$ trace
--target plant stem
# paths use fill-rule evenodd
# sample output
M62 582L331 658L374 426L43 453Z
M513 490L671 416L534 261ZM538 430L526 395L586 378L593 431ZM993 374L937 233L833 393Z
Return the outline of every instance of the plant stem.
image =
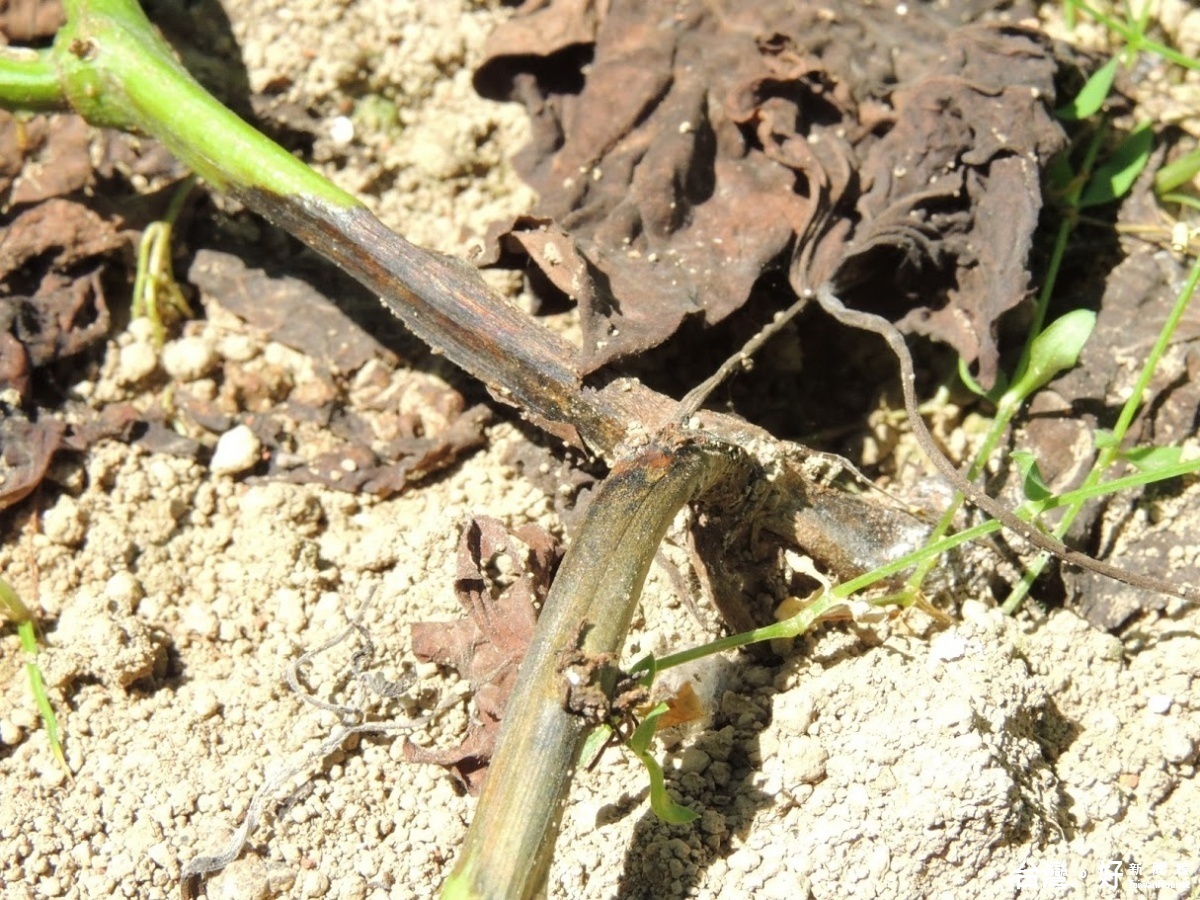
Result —
M92 124L139 131L157 138L197 174L311 245L380 295L388 307L420 338L485 384L503 401L517 406L538 425L565 440L607 455L623 442L634 424L652 431L669 419L669 400L629 381L595 389L583 386L574 366L575 348L493 294L472 267L462 261L418 248L388 230L353 198L255 130L213 98L182 67L133 0L75 0L67 5L68 23L59 31L49 60L42 56L0 69L0 103L18 106L22 71L26 81L45 81L51 60L61 76L60 96Z
M0 577L0 607L16 625L23 651L26 656L26 669L31 691L45 727L47 739L55 759L69 778L73 777L64 756L57 719L47 694L40 666L37 661L38 645L36 621L18 594L4 579Z
M73 108L92 124L140 131L160 139L170 151L219 190L252 189L307 196L341 208L360 207L359 203L277 145L265 138L212 97L183 67L134 0L77 0L67 5L68 22L57 34L52 50L63 90Z
M618 464L601 486L554 581L505 712L498 748L492 759L481 799L454 869L444 885L443 898L533 898L544 888L567 791L588 722L565 708L569 686L561 670L565 654L578 649L591 658L620 651L647 572L663 535L680 508L714 484L729 480L734 462L728 451L706 441L653 444L627 462Z
M4 46L0 48L0 95L8 106L28 112L55 112L69 109L59 81L59 75L53 63L52 51L46 50L36 51L20 47Z
M1147 388L1193 296L1200 278L1200 258L1196 259L1186 283L1177 298L1143 366L1138 379L1130 395L1124 404L1113 431L1111 443L1100 450L1080 490L1086 490L1097 486L1104 474L1120 455L1120 447L1140 407ZM1003 611L1010 614L1016 611L1049 561L1049 555L1043 552L1037 556L1001 607ZM1069 504L1054 530L1055 537L1062 538L1082 510L1085 499L1080 499ZM1153 473L1160 477L1167 477L1161 470Z
M1072 7L1082 11L1126 40L1132 50L1150 52L1182 67L1195 70L1200 69L1200 61L1163 44L1143 37L1138 28L1111 17L1083 2L1073 2Z

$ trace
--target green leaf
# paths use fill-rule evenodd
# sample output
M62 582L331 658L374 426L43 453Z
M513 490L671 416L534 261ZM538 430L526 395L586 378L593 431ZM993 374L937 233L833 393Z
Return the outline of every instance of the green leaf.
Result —
M650 687L653 683L656 677L658 667L657 660L653 653L650 653L640 659L630 668L629 672L630 676L637 679L642 686L646 687Z
M1093 431L1093 444L1096 450L1104 450L1116 447L1116 438L1112 431L1108 429L1098 428Z
M667 792L662 768L650 753L648 748L656 730L655 720L667 711L668 705L664 702L658 704L643 720L628 741L628 746L636 754L647 770L650 780L650 798L651 808L657 817L668 824L679 825L687 824L700 817L697 813L673 801Z
M1007 376L1002 370L997 373L996 383L991 390L985 390L973 377L965 360L959 356L958 365L958 373L961 381L970 391L983 398L996 402L1003 393L1007 386Z
M1081 195L1078 205L1080 209L1110 203L1124 196L1130 189L1146 165L1153 148L1154 134L1148 121L1138 126L1117 148L1109 159L1095 169Z
M1063 121L1078 121L1088 118L1098 112L1107 98L1119 64L1119 57L1114 57L1108 63L1092 74L1078 94L1069 102L1055 111L1055 116Z
M58 723L48 696L40 667L37 662L38 643L35 620L16 592L4 579L0 577L0 607L12 621L16 623L21 646L26 655L26 669L31 691L46 729L47 740L54 756L68 777L72 777L63 752Z
M656 731L655 721L668 710L668 706L664 701L654 707L645 717L628 740L628 745L632 752L640 756L648 752L648 749Z
M1153 472L1177 465L1181 462L1183 448L1176 446L1161 447L1147 446L1145 447L1136 447L1122 453L1122 457L1135 466L1140 472Z
M1053 495L1052 491L1045 483L1038 466L1036 458L1031 452L1022 450L1013 450L1010 455L1022 476L1022 483L1023 491L1027 499L1040 503Z
M1155 175L1155 192L1160 198L1172 191L1176 188L1193 180L1200 171L1200 146L1187 154L1160 168Z
M1050 324L1032 343L1027 367L1021 377L1006 393L1006 398L1017 405L1062 372L1075 366L1082 350L1095 326L1096 314L1089 310L1073 310Z
M586 770L595 760L606 745L613 732L611 726L602 723L591 731L585 741L580 753L579 765Z

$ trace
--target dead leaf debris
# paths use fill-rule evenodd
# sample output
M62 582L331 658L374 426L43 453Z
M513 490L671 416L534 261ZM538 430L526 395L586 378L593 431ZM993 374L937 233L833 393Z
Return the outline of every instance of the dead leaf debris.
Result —
M493 36L474 83L485 96L522 102L532 119L533 138L515 162L541 199L535 212L493 229L488 264L531 266L530 284L545 297L565 296L579 304L583 333L582 369L586 372L660 344L692 316L716 324L743 305L766 272L787 271L797 292L833 277L847 301L882 310L902 327L952 344L989 385L997 367L996 319L1024 298L1028 285L1027 256L1040 205L1039 170L1064 141L1052 117L1056 65L1049 43L1033 31L1007 25L960 25L987 4L940 14L932 3L888 6L783 2L650 4L531 0Z
M471 682L473 714L466 736L456 748L428 749L406 741L405 754L410 761L445 766L473 795L479 792L498 734L500 722L536 622L537 612L545 598L560 555L555 538L539 526L526 524L510 534L499 520L478 516L467 525L459 545L455 592L468 617L449 623L419 623L412 626L412 652L421 660L450 666Z

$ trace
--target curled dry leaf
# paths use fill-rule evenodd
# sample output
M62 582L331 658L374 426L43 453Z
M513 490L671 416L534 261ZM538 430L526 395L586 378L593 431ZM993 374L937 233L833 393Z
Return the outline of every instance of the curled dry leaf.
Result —
M460 540L455 587L456 595L468 616L451 623L420 623L412 625L412 651L420 659L454 667L473 686L473 714L466 736L457 747L428 750L406 741L405 754L410 761L443 765L474 794L479 792L498 734L501 718L535 625L537 612L549 588L559 556L558 543L547 531L533 524L517 528L511 535L497 519L478 517L469 523ZM508 560L507 572L501 561Z
M494 229L485 263L533 265L532 286L546 296L564 295L580 305L584 340L580 368L585 372L660 344L690 316L717 323L744 304L764 272L787 269L799 291L837 275L840 286L868 288L850 297L885 309L903 326L947 341L978 366L985 383L996 369L993 324L1027 289L1026 258L1040 203L1038 169L1062 142L1052 118L1054 61L1048 43L1032 32L1012 27L958 26L924 4L888 5L790 2L644 4L533 0L495 34L475 84L484 95L523 102L533 119L533 139L515 163L542 198L535 213ZM976 15L991 4L958 4L955 17Z
M0 365L0 389L15 389L22 399L29 398L33 369L81 352L105 337L109 327L109 314L102 283L103 270L128 244L116 227L80 203L61 198L54 198L25 209L9 220L0 219L4 238L0 246L0 347L4 350Z
M21 414L9 412L0 407L0 511L16 504L26 497L40 484L63 441L66 427L60 420L44 416L36 421L31 421Z

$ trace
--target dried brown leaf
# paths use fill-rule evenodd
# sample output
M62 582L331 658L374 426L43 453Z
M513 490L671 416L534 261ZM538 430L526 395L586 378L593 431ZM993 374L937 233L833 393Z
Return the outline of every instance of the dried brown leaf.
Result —
M584 336L579 368L585 372L662 343L690 316L715 324L743 305L764 273L787 267L800 290L834 275L882 289L895 272L896 257L921 274L939 276L924 296L893 284L893 319L948 342L979 364L984 382L996 368L993 322L1026 291L1029 240L1039 207L1038 168L1061 138L1046 111L1053 102L1054 63L1047 44L1028 31L999 27L960 28L925 4L906 4L907 14L865 3L816 4L767 0L745 3L636 4L563 1L529 3L495 36L475 82L482 94L523 101L533 120L533 140L515 162L542 198L536 211L494 232L487 263L533 263L532 286L544 294L565 296L579 303ZM974 16L992 4L960 4L953 16Z
M65 22L65 17L60 0L7 0L0 8L0 43L25 43L50 38Z
M420 623L412 625L412 650L418 658L452 667L472 683L474 715L462 742L455 747L441 750L418 747L410 742L405 745L406 758L415 761L446 766L472 793L478 793L498 734L500 722L536 622L536 613L548 590L558 558L558 545L550 534L536 525L525 525L511 534L499 520L480 516L467 525L460 542L454 590L468 617L449 623ZM511 571L500 575L499 558L509 559Z
M0 415L0 512L24 499L41 483L55 454L61 445L66 429L63 422L45 415L35 422L12 412Z

